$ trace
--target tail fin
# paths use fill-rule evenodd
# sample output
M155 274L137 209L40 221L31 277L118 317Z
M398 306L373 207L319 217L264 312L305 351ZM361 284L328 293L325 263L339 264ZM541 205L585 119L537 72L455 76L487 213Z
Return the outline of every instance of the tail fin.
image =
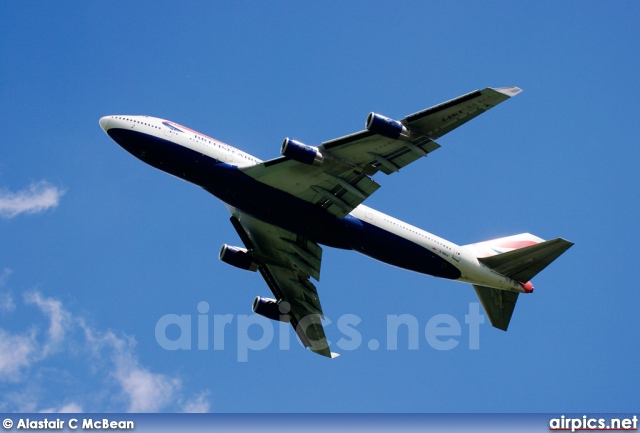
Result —
M544 240L538 237L528 233L524 233L516 235L467 245L464 247L474 252L477 258L492 256L503 253L544 242Z
M466 247L476 252L478 260L496 272L520 282L525 287L534 288L528 281L545 268L574 244L561 238L545 241L529 233L524 234L473 244ZM475 290L492 325L498 329L507 330L519 293L505 291L489 287L474 285Z

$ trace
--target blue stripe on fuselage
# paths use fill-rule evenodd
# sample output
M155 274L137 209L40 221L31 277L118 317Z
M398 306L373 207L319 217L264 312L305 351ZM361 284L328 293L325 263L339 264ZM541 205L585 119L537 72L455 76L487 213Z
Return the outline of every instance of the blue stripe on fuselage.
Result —
M305 237L318 243L332 247L353 250L389 264L418 272L445 278L456 279L461 275L457 268L428 249L409 240L349 215L342 219L337 218L318 206L295 197L287 193L255 180L237 168L165 139L131 130L113 128L108 130L109 136L131 154L154 167L200 186L227 204L259 219Z
M354 250L388 264L413 271L443 278L454 279L460 278L461 274L459 269L430 250L410 240L390 232L367 222L358 219L348 214L345 218L349 224L348 237Z

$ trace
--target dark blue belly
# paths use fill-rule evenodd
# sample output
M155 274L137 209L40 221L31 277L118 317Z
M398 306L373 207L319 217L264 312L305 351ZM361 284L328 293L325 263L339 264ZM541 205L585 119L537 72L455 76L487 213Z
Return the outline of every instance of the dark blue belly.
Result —
M108 133L114 141L134 156L154 167L200 186L227 204L261 220L305 237L320 244L343 249L351 249L389 264L422 273L456 280L461 274L457 268L431 251L413 242L349 215L341 220L317 206L255 180L235 167L167 140L131 130L121 129L109 129Z

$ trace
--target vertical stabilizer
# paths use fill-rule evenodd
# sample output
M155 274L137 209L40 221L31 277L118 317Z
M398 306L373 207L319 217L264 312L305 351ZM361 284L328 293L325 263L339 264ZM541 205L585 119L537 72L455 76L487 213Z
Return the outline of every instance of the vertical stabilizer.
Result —
M529 233L520 234L466 245L465 248L474 252L476 257L480 258L492 256L503 253L544 242L544 240L536 236Z

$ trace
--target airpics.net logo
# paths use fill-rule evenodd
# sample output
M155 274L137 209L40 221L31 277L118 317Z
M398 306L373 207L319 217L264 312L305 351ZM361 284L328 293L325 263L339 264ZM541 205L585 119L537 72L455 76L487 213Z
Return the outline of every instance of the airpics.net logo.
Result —
M480 350L480 327L485 321L485 316L480 313L479 303L471 302L468 311L461 320L450 314L439 314L428 317L417 317L410 314L386 315L386 332L383 338L364 338L361 331L363 327L362 319L354 314L344 314L335 320L325 317L322 321L327 337L338 340L326 342L333 351L378 350L419 350L426 347L440 351L447 351L459 348L465 348L469 350ZM250 352L261 351L275 345L281 350L290 350L292 343L301 345L290 323L273 321L257 314L244 315L222 314L211 314L209 302L202 301L197 304L197 314L165 314L156 322L155 337L159 346L169 351L182 350L224 350L235 342L238 362L248 362ZM299 331L306 332L303 319Z
M615 418L597 417L584 415L580 417L572 417L563 415L557 418L552 418L549 422L549 431L569 431L573 432L580 431L638 431L638 419L637 415L625 418Z

